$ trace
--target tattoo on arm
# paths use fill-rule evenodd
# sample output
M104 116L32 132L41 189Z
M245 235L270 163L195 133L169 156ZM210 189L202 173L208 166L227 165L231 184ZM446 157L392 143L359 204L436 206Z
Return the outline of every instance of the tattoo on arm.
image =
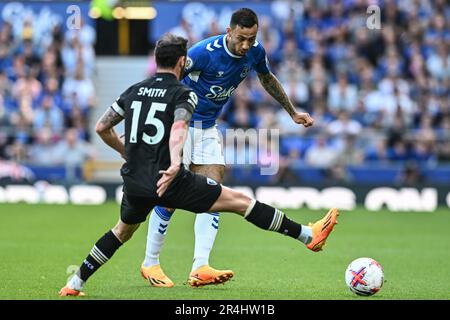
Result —
M291 102L289 98L285 92L281 84L275 76L270 72L267 74L263 74L259 73L257 74L260 81L265 90L288 112L290 116L293 116L296 112L295 108Z
M174 122L181 120L186 121L184 122L189 123L192 117L192 113L187 110L188 109L183 108L179 108L175 110L174 115Z
M110 107L109 107L102 116L99 121L99 122L105 129L109 129L113 127L119 123L123 120L123 117L120 115Z

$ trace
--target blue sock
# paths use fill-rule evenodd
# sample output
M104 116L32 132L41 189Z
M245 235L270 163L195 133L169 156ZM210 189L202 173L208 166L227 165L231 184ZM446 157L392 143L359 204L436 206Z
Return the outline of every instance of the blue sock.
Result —
M163 207L156 206L152 212L149 221L146 250L144 263L143 263L145 267L148 267L159 264L159 255L165 239L170 219L173 213L169 211Z

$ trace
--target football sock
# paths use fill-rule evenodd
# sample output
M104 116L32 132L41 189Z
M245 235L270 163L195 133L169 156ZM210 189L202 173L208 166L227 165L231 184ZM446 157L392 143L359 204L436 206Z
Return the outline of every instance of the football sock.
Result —
M71 278L67 284L68 287L75 290L80 291L81 291L85 283L85 281L81 280L77 274L74 274L72 278Z
M115 252L122 244L112 231L110 230L101 237L94 246L80 267L76 275L79 279L83 281L78 283L82 286L94 272L95 272L105 263L112 257ZM77 279L75 278L73 283L76 284L77 283ZM75 288L72 289L81 290L76 288Z
M192 268L192 271L198 268L203 265L209 265L209 257L218 231L219 223L219 213L202 213L196 215L195 225L194 229L195 233L195 243L194 256Z
M312 232L311 228L297 223L291 220L280 210L255 200L251 204L244 215L245 219L262 229L270 231L275 231L299 240L307 245L312 239Z
M298 239L306 245L310 243L312 240L313 236L312 232L312 228L308 226L302 225L301 233Z
M147 243L145 257L143 264L146 267L148 267L159 264L159 258L160 252L164 242L166 235L168 226L173 212L168 211L166 208L162 207L156 206L153 211L150 217L149 221L147 237Z

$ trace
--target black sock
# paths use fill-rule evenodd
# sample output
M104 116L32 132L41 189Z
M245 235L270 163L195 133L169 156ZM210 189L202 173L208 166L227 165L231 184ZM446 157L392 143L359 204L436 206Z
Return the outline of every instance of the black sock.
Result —
M289 236L296 239L300 236L302 228L301 225L289 219L282 211L270 206L260 202L256 201L256 202L253 208L250 213L244 218L255 225L260 228L271 231L275 231Z
M115 252L122 244L117 238L111 230L106 233L99 239L90 252L90 253L83 262L79 269L78 274L81 280L85 281L105 263L112 257Z

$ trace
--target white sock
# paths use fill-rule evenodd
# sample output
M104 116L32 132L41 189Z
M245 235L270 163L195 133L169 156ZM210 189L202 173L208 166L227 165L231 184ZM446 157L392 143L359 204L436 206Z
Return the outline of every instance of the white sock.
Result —
M298 239L306 245L310 243L312 240L312 228L308 226L302 225L301 233L298 238Z
M192 267L192 271L198 268L203 265L209 265L209 257L218 231L219 221L219 213L202 213L196 215L195 226L195 241L194 258Z
M79 278L80 277L76 274L74 274L70 280L68 281L67 286L72 289L79 291L81 291L85 283L86 282Z
M144 267L148 267L159 264L159 258L160 252L164 242L167 232L168 227L172 213L164 208L160 207L155 207L151 214L149 221L147 237L147 243L145 255L145 259L143 263Z

